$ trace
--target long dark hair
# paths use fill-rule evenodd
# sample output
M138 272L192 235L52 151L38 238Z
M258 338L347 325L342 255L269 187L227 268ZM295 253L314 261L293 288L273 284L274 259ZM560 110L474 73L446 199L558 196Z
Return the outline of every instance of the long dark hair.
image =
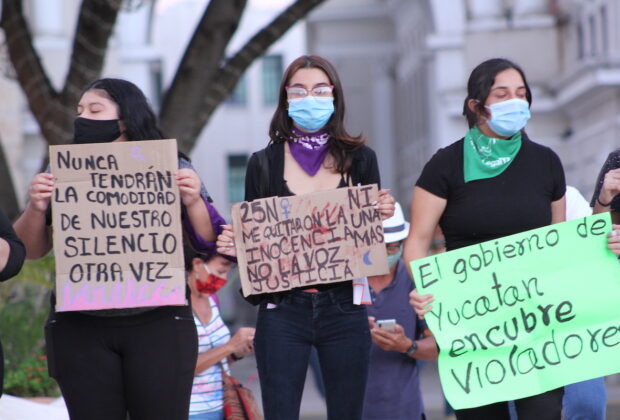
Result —
M136 85L126 80L111 78L103 78L94 81L87 86L83 93L95 89L104 91L108 95L109 99L115 102L119 110L119 119L122 120L126 128L124 133L128 141L164 139L165 137L158 126L157 119L144 94Z
M463 114L466 118L470 129L478 122L478 115L489 115L485 107L486 100L494 83L497 74L508 69L515 69L521 76L525 85L527 102L531 105L532 101L532 96L531 91L524 73L520 66L510 60L501 58L494 58L483 62L476 67L470 75L467 86L467 96L465 99L463 107ZM468 103L472 99L476 100L476 109L478 113L474 112L469 108Z
M294 60L285 71L280 84L278 104L271 121L269 132L270 142L279 143L287 141L293 136L293 123L288 114L288 105L286 87L289 83L292 76L300 69L316 68L322 70L328 77L334 88L333 92L334 100L334 112L324 128L330 136L329 143L329 152L335 161L335 169L342 174L349 171L352 159L351 152L362 146L366 142L362 135L356 137L349 134L344 127L345 105L344 96L341 82L333 65L327 60L319 56L305 55Z

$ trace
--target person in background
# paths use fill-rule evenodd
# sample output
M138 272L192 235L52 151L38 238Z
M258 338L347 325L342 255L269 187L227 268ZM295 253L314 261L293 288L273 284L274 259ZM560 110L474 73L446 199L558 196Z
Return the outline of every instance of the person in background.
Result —
M198 354L190 404L189 415L189 420L220 420L224 419L223 402L223 371L230 374L228 366L230 362L238 361L253 351L254 328L241 328L231 337L230 331L221 318L216 292L226 284L226 276L235 263L217 254L210 257L201 254L186 245L185 250L185 267L187 272L188 284L191 291L191 302L193 314L198 336Z
M25 248L22 242L17 236L9 220L4 213L0 210L0 281L8 280L18 274L23 264L25 257ZM2 396L3 386L4 360L2 346L0 342L0 397Z
M441 226L448 251L559 222L565 221L565 177L560 159L552 150L529 139L524 129L529 119L532 94L524 73L518 65L506 59L497 58L485 61L477 66L469 77L463 111L470 128L464 138L438 151L425 166L413 191L411 218L413 228L405 242L405 262L426 257L437 225ZM518 414L524 419L561 420L563 386L556 389L515 401ZM455 410L457 420L476 420L483 419L506 420L510 418L508 402L500 402L474 408ZM433 295L420 295L414 288L410 295L410 302L421 317L432 309Z
M352 279L343 282L312 285L278 293L255 295L259 308L256 329L255 350L265 416L267 420L294 420L298 418L310 351L313 346L317 349L326 392L327 415L330 420L360 420L368 368L368 358L371 341L365 305L354 304ZM269 129L270 145L252 155L247 166L245 201L275 196L284 197L358 185L381 184L375 152L365 145L364 137L350 135L345 128L345 100L341 82L333 65L326 59L316 56L301 56L292 62L284 73L279 90L279 100ZM231 256L236 256L232 227L227 226L217 240L217 252ZM394 200L387 190L380 190L376 208L383 219L391 217L394 211Z
M371 347L368 378L362 420L420 420L425 418L421 392L418 360L436 360L438 355L437 345L425 321L419 319L408 301L408 295L413 289L413 283L402 259L403 243L409 232L409 223L405 221L400 204L396 202L394 216L383 221L386 246L388 257L389 273L381 276L372 276L368 278L373 305L368 306L369 323L373 343ZM376 321L392 318L397 321L393 329L382 329Z
M190 305L55 312L55 294L52 293L50 314L45 327L46 348L49 374L58 382L72 420L125 420L128 412L132 420L148 420L152 419L183 420L187 419L197 353L197 336ZM158 127L155 115L142 91L134 84L126 80L105 78L94 81L85 89L76 108L77 116L74 122L74 144L154 140L166 138ZM179 170L173 173L180 192L182 218L185 234L195 247L204 252L213 251L215 239L225 221L211 204L206 190L186 157L179 153L178 160ZM28 258L33 259L46 255L53 247L50 200L54 190L54 176L49 173L38 173L29 185L29 201L24 211L14 224L15 231L25 244ZM64 252L62 247L54 252Z

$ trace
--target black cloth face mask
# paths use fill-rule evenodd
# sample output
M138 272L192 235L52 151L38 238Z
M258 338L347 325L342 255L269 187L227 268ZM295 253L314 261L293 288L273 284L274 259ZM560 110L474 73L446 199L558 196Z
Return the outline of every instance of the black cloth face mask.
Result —
M96 120L79 117L74 120L74 136L73 143L78 144L99 143L112 142L121 136L121 133L118 119L110 120Z

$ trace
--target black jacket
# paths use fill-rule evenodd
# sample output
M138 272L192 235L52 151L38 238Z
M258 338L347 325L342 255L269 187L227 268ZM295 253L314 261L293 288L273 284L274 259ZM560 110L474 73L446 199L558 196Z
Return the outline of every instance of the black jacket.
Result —
M278 196L282 197L292 195L282 187L284 187L284 143L273 143L260 151L253 153L250 158L247 167L245 183L245 200L250 201L259 198ZM359 185L378 184L380 189L380 175L375 152L367 146L362 146L353 152L353 157L350 174L352 185Z
M272 143L265 148L252 154L248 162L245 183L245 201L275 196L291 196L291 192L286 189L283 176L284 170L284 143ZM367 146L362 146L353 152L351 168L349 173L351 184L355 186L360 185L378 184L380 189L380 175L375 152ZM264 301L278 303L287 292L281 292L252 295L243 298L253 305L257 305Z

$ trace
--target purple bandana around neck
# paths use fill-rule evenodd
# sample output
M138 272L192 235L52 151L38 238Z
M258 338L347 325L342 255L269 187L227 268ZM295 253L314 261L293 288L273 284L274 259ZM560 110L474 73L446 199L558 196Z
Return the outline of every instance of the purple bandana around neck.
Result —
M293 136L288 144L292 155L305 172L312 176L316 174L320 168L328 152L328 146L329 134L322 130L311 133L306 133L293 129L294 138Z

